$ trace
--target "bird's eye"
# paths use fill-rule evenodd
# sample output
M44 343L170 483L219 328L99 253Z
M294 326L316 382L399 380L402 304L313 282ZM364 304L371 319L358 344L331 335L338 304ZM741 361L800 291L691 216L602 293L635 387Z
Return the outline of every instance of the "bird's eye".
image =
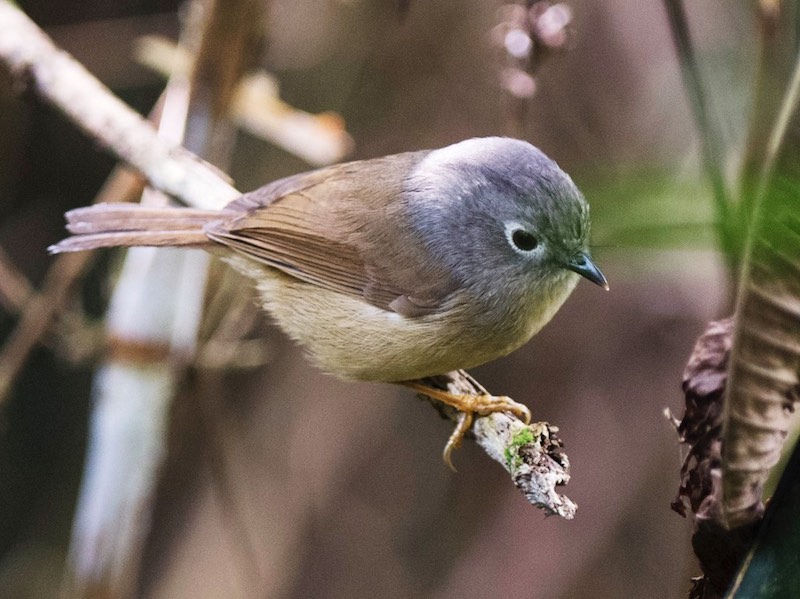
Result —
M522 229L517 229L512 232L511 238L512 242L516 248L522 251L527 252L534 250L538 245L538 241L536 237L530 233Z

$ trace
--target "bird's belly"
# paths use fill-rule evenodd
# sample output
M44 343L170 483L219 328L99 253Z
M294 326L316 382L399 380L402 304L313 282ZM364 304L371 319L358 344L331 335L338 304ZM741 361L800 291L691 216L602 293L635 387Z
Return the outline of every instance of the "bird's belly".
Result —
M264 288L262 295L265 306L283 330L305 347L313 360L319 367L342 378L393 382L420 378L476 365L498 357L494 352L486 353L445 325L440 316L430 316L410 318L377 307L349 296L299 283L286 283L276 296Z
M577 277L568 277L545 297L530 296L527 302L511 302L523 308L515 312L488 309L462 295L456 297L438 313L417 317L407 317L372 305L356 297L318 287L241 257L233 256L226 259L238 270L256 281L264 307L287 334L304 346L311 358L321 369L344 379L396 382L421 378L474 367L510 353L525 343L547 323L575 285Z
M453 310L444 311L450 317L445 321L441 314L410 318L377 307L351 296L328 290L300 281L273 269L255 264L249 260L234 257L227 260L238 270L256 280L264 307L287 334L304 346L311 358L320 368L341 378L393 382L415 379L444 373L461 368L469 368L486 362L512 351L507 339L500 343L482 339L482 332L461 324L475 321L466 313L453 324ZM512 345L519 346L527 338Z

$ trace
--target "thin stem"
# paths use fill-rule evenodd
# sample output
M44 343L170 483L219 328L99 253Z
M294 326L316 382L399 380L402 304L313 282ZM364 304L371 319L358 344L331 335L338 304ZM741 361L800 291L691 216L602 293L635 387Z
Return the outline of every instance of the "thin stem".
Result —
M794 52L791 41L794 37L793 22L788 13L788 7L777 2L763 1L757 3L756 16L758 28L759 49L757 66L748 135L740 173L740 192L739 213L750 219L758 190L759 182L763 176L769 137L772 131L789 76L791 64Z
M11 313L17 313L21 311L34 292L33 288L27 279L13 264L9 257L1 247L0 249L0 305L7 311Z
M153 186L195 207L216 208L223 206L240 194L220 173L179 145L167 143L161 140L148 122L111 93L76 60L60 49L18 8L7 0L0 0L0 64L5 64L15 80L25 82L43 98L63 112L67 117L95 140L108 148L144 174Z
M757 202L764 195L774 173L777 160L784 143L790 122L795 115L800 101L800 53L798 53L789 86L783 98L781 106L767 145L765 157L761 172Z
M687 17L681 0L664 0L673 40L677 52L682 75L701 140L704 167L711 182L717 215L719 220L718 233L720 244L728 263L729 270L732 274L736 270L737 258L736 245L732 235L731 205L721 168L722 161L721 138L709 115L708 105L691 38Z
M31 351L47 332L62 309L75 286L94 258L94 254L89 252L59 256L49 268L44 280L41 293L30 295L22 310L20 319L16 327L4 345L0 349L0 410L8 398L11 388ZM95 202L129 201L141 192L143 180L139 175L123 167L118 167L95 198Z

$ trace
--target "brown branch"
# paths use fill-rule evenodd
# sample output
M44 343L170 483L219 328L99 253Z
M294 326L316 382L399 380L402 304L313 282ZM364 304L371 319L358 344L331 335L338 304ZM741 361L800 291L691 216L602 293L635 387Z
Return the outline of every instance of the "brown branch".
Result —
M7 400L14 381L32 349L46 333L61 310L74 287L93 260L94 253L85 252L74 254L64 254L58 257L48 270L40 293L29 295L16 328L0 351L0 409ZM118 167L95 198L96 202L130 201L141 194L144 184L142 177L136 173L122 167Z
M354 141L345 129L344 122L339 114L328 112L313 114L300 110L281 100L277 81L266 72L257 70L242 79L233 97L229 117L242 129L255 136L277 145L313 165L327 165L341 161L353 151ZM137 61L165 76L175 73L188 73L191 61L189 52L184 48L157 36L148 36L139 40L136 51Z
M95 415L111 412L135 433L118 436L115 425L96 415L93 422L87 473L76 513L64 586L74 595L91 596L97 588L111 596L134 596L140 561L148 535L156 485L166 456L166 439L169 410L186 367L196 357L196 338L200 323L209 255L198 252L167 251L150 263L151 250L138 248L128 253L108 312L108 331L119 349L134 349L138 360L111 354L96 377ZM179 152L190 158L189 149L219 164L226 164L235 130L225 117L235 87L243 73L244 61L253 55L251 44L261 33L263 3L259 0L199 0L189 4L184 39L197 55L191 79L177 72L167 87L159 133L165 137L143 141L184 143ZM212 470L220 497L227 508L222 513L236 538L232 540L248 567L248 579L258 572L251 540L237 505L227 505L232 499L222 465ZM207 207L221 206L239 193L225 183L214 200L201 199ZM156 192L146 194L152 201L169 201ZM141 130L123 143L141 142ZM137 463L131 463L130 454L137 455ZM115 384L102 385L111 376ZM120 481L111 490L108 481ZM143 259L148 262L148 268L140 268ZM161 324L147 327L146 322Z
M10 313L17 313L21 311L30 297L34 294L34 289L23 274L14 266L11 260L4 250L0 246L0 304L4 309Z
M0 63L5 64L15 81L28 84L44 99L65 113L69 119L93 138L143 173L154 187L192 206L206 208L219 208L241 194L218 171L181 146L165 143L148 122L112 94L81 65L65 52L57 48L52 42L30 19L8 0L0 0Z
M556 492L556 488L567 484L569 480L569 460L557 435L557 428L543 422L527 425L512 415L498 412L476 418L470 434L490 457L502 465L511 476L513 482L531 504L542 510L548 515L557 515L567 519L573 519L578 506L567 497ZM462 370L444 375L425 379L426 384L458 394L486 395L487 391L470 375ZM445 416L455 422L459 420L460 412L431 399L431 403Z

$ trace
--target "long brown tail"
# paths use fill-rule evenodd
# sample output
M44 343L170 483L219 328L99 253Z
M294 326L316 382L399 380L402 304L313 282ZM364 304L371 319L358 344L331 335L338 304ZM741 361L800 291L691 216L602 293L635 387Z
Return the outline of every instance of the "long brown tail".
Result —
M224 217L224 212L177 207L151 207L134 204L99 204L66 212L67 228L71 236L48 248L50 253L72 252L106 247L155 246L203 246L212 244L202 229L206 223Z

